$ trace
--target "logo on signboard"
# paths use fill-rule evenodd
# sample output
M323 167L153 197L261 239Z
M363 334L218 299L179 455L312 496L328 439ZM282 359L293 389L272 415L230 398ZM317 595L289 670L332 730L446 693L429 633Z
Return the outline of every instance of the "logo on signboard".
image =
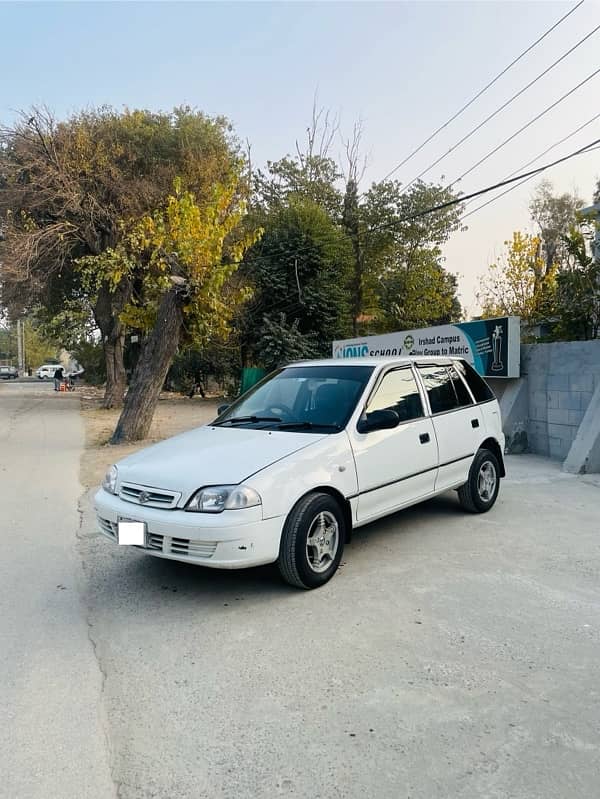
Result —
M410 351L413 348L414 344L414 340L413 336L409 334L405 337L403 342L404 348Z

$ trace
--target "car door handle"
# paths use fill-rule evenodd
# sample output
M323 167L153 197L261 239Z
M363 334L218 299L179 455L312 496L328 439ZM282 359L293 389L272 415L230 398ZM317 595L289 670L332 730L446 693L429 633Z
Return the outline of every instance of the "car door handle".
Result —
M422 444L428 443L430 441L430 437L429 433L421 433L419 437Z
M474 428L478 428L479 426L479 420L477 419L472 419L471 422L472 427Z

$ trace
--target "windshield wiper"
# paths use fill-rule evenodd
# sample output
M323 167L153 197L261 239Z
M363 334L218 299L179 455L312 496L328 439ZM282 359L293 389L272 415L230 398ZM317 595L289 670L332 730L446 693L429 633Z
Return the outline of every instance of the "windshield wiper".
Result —
M269 417L263 416L250 415L244 416L233 417L225 420L218 425L228 424L241 423L245 423L249 422L253 423L258 422L273 422L277 423L283 421L278 417Z
M327 424L323 423L315 423L308 421L298 421L294 422L283 423L278 425L278 430L291 429L330 429L341 430L342 426L338 424L334 423Z

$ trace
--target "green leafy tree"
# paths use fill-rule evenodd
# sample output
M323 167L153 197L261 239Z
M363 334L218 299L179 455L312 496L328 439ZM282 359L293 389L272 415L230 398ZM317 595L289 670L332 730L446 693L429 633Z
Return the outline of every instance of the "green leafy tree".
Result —
M562 338L587 340L600 338L600 262L588 254L584 237L578 228L573 227L564 242L569 258L568 263L561 268L556 277L557 288L556 295L556 311L558 318L558 333Z
M539 245L539 253L542 259L543 267L536 272L536 291L551 272L568 261L569 251L565 240L583 203L581 199L575 194L565 193L561 195L555 195L550 181L542 181L536 189L532 197L529 208L532 221L537 229Z
M461 204L432 213L425 213L431 208L457 198L452 190L441 186L419 182L405 192L398 181L388 181L372 185L366 195L360 211L360 223L364 266L362 270L363 298L370 298L361 309L354 307L354 313L374 307L376 332L383 332L400 327L410 327L454 321L460 318L461 310L456 294L456 278L444 269L442 254L442 247L452 233L460 228Z
M258 237L260 231L239 232L239 225L245 214L245 203L241 195L239 178L233 176L227 184L215 185L211 199L200 205L191 192L182 190L181 181L176 181L174 193L167 199L164 207L144 217L133 226L117 247L81 260L82 268L89 274L111 285L133 278L143 265L144 290L139 300L133 295L122 316L128 324L144 331L145 336L120 418L112 438L112 443L142 439L147 435L160 392L180 343L184 339L201 345L226 334L236 305L246 297L246 292L232 285L230 279L236 271L245 251Z
M348 331L350 321L347 290L351 256L349 243L342 229L335 224L323 208L309 200L293 199L287 207L277 208L261 218L264 233L262 239L248 251L241 270L252 289L253 295L239 322L243 347L244 365L265 365L273 360L273 346L264 349L265 343L278 325L286 328L286 338L310 337L310 350L315 346L321 354L328 354L332 339Z
M90 312L101 333L106 362L106 407L122 403L126 379L122 355L127 327L122 313L133 299L142 297L146 289L146 265L124 270L120 278L114 272L110 280L95 280L78 269L84 258L101 258L105 253L117 250L137 220L163 206L176 178L180 178L184 189L193 192L199 204L211 200L216 183L226 183L240 168L239 147L225 118L212 118L188 108L177 108L171 113L128 110L121 113L106 107L75 114L65 121L56 121L49 112L39 108L24 114L12 128L3 132L0 149L0 221L4 235L0 247L2 302L20 313L25 305L44 306L49 316L62 312L69 302L79 302Z

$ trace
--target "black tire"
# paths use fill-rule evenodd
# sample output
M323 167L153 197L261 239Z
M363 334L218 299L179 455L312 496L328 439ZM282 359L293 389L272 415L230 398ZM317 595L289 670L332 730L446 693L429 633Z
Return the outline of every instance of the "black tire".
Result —
M277 562L281 575L286 582L299 588L311 589L321 586L330 580L338 568L343 552L346 535L346 525L343 512L338 502L326 493L312 492L299 501L290 513L285 523L281 540L279 557ZM317 531L316 525L321 525L323 547L329 549L333 548L332 537L323 540L328 533L331 537L334 533L333 519L337 528L336 535L335 551L327 553L308 544L309 534ZM323 527L323 523L329 522L329 526Z
M471 466L467 482L458 489L459 500L463 509L471 513L483 513L489 511L495 503L498 495L500 483L500 465L495 454L488 449L480 449L476 454ZM487 473L488 479L483 476ZM491 480L493 476L493 488ZM482 480L486 484L482 486Z

